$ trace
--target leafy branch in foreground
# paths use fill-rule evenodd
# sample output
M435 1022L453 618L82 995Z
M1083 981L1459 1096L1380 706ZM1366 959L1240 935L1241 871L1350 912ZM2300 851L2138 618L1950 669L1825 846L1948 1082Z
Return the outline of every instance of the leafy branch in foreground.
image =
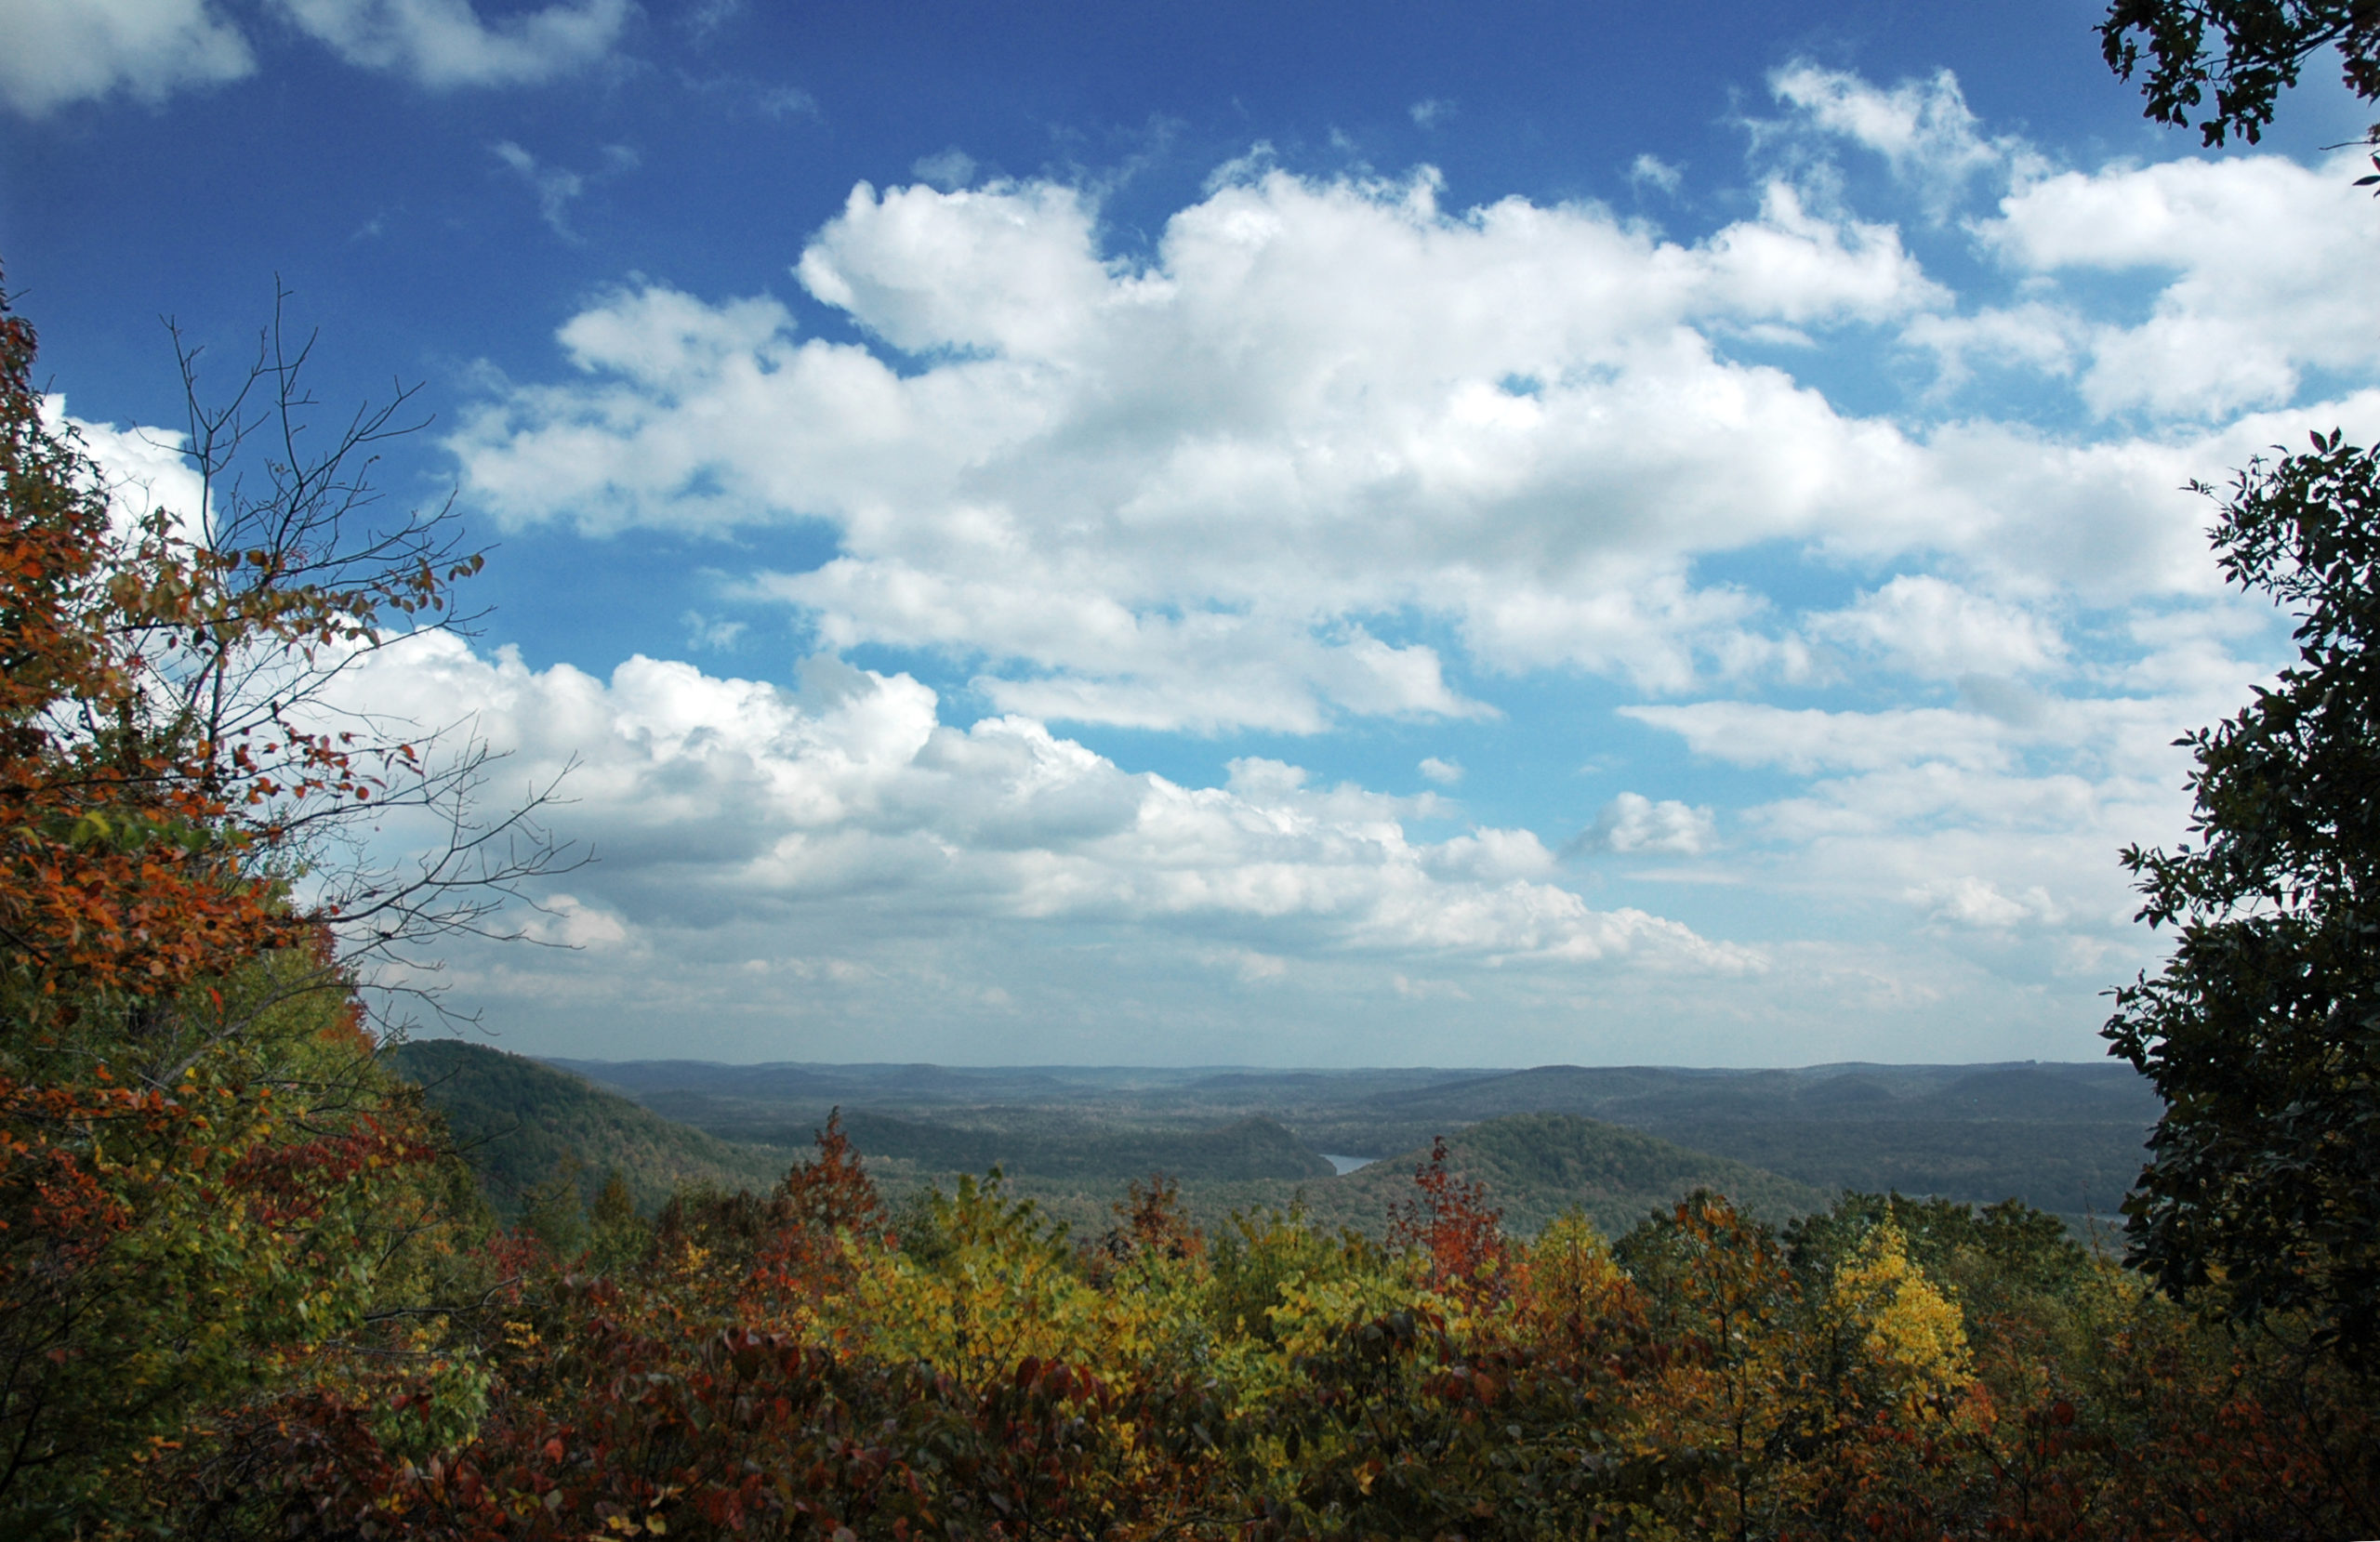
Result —
M2273 120L2280 93L2295 86L2305 66L2326 48L2338 50L2344 86L2365 102L2380 96L2380 0L2115 0L2098 29L2104 59L2116 72L2129 80L2146 59L2149 68L2143 84L2147 116L2159 123L2188 127L2214 91L2212 112L2196 122L2206 146L2221 145L2232 133L2254 144Z

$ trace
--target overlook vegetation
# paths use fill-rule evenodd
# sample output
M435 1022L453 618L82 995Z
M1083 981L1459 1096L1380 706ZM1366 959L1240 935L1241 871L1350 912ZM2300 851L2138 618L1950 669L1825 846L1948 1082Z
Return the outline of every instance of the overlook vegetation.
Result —
M1854 1194L1778 1230L1699 1190L1611 1239L1575 1212L1518 1238L1443 1150L1375 1192L1395 1199L1379 1241L1272 1210L1198 1229L1163 1180L1130 1185L1102 1230L1076 1237L997 1180L922 1189L887 1208L840 1129L833 1127L768 1192L690 1191L643 1222L608 1185L590 1225L455 1236L446 1300L413 1357L329 1355L260 1390L190 1449L151 1462L117 1510L126 1530L155 1515L186 1535L393 1535L461 1538L669 1535L965 1536L2314 1537L2353 1535L2380 1514L2380 1441L2360 1382L2275 1320L2241 1338L2162 1301L2041 1212ZM1550 1163L1606 1184L1670 1174L1676 1149L1556 1115L1494 1122L1474 1160Z

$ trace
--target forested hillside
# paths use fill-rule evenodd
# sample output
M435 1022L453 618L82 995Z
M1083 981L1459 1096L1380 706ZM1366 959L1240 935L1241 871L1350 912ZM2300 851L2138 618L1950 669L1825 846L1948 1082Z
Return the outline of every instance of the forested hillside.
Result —
M1747 1165L1687 1149L1633 1129L1566 1114L1514 1114L1480 1122L1447 1139L1448 1166L1461 1178L1480 1182L1501 1208L1501 1224L1517 1234L1534 1235L1565 1213L1580 1213L1606 1234L1618 1235L1698 1189L1724 1193L1745 1214L1777 1224L1830 1206L1835 1194ZM1428 1162L1431 1149L1423 1147L1370 1165L1309 1195L1316 1220L1369 1229L1409 1195L1416 1169Z
M384 1060L397 1074L422 1087L430 1105L443 1116L455 1146L480 1177L496 1214L508 1220L517 1218L531 1197L559 1182L570 1184L590 1206L609 1172L620 1172L638 1211L650 1216L679 1191L697 1187L765 1188L783 1175L795 1151L735 1145L657 1115L629 1100L540 1061L459 1039L404 1042L390 1050Z
M1276 1121L1251 1115L1207 1128L1118 1126L1060 1108L951 1109L936 1119L859 1111L841 1115L842 1133L873 1162L882 1189L894 1199L1000 1169L1012 1193L1029 1197L1081 1237L1099 1234L1128 1183L1158 1176L1179 1186L1183 1213L1206 1226L1225 1225L1233 1213L1300 1206L1315 1225L1382 1235L1427 1145L1342 1176ZM674 1190L701 1185L763 1188L777 1179L818 1127L715 1114L709 1133L679 1124L566 1072L476 1044L428 1040L400 1047L389 1058L399 1073L422 1083L504 1217L511 1218L558 1173L572 1175L589 1206L607 1170L620 1170L641 1211L650 1215ZM1726 1193L1749 1213L1777 1223L1831 1204L1832 1193L1622 1127L1562 1114L1494 1118L1461 1130L1449 1143L1456 1170L1487 1183L1504 1207L1504 1224L1525 1235L1574 1210L1615 1234L1699 1187ZM656 1096L657 1107L716 1111L708 1095Z
M2127 1065L2104 1063L1977 1066L1849 1066L1767 1072L1702 1072L1631 1068L1550 1067L1501 1074L1375 1100L1381 1113L1412 1118L1486 1117L1517 1110L1571 1113L1633 1126L1679 1143L1752 1164L1818 1187L1929 1193L1986 1205L2010 1196L2058 1213L2114 1216L2146 1159L2145 1138L2162 1108L2149 1084Z

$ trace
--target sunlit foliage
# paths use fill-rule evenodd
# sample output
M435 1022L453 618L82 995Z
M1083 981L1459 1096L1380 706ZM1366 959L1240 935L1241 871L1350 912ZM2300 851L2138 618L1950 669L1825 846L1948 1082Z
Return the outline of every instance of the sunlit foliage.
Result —
M1451 1275L1427 1235L1387 1246L1266 1214L1207 1239L1170 1219L1162 1178L1129 1195L1106 1236L1075 1242L992 1179L886 1215L838 1130L771 1195L685 1195L652 1225L616 1217L637 1246L586 1241L565 1257L523 1232L482 1253L495 1289L483 1309L443 1318L443 1357L283 1395L238 1503L207 1512L217 1533L466 1538L650 1535L875 1537L2095 1537L2337 1536L2370 1526L2380 1493L2363 1385L2278 1332L2240 1338L2204 1325L2026 1215L1856 1194L1782 1238L1701 1193L1610 1244L1575 1217L1526 1240L1496 1232L1494 1271ZM1464 1235L1488 1224L1483 1195L1423 1172L1416 1198Z

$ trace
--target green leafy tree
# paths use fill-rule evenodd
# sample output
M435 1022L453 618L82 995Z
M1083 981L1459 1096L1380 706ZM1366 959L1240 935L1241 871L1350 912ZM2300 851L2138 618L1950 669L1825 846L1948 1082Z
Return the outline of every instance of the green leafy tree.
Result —
M2293 610L2299 660L2236 717L2181 740L2196 755L2191 844L2123 853L2144 896L2141 918L2178 933L2165 969L2120 990L2106 1036L2152 1080L2168 1103L2128 1212L2129 1259L2170 1293L2215 1301L2242 1322L2278 1311L2307 1313L2318 1341L2367 1364L2380 1338L2380 681L2371 653L2380 613L2380 475L2373 454L2331 431L2306 452L2252 463L2223 495L2215 540L2227 577ZM2254 143L2273 119L2280 95L2323 49L2336 49L2347 88L2367 102L2380 97L2380 0L2115 0L2099 29L2107 61L2127 79L2145 63L2146 114L2162 123L2198 126L2210 146L2236 134Z
M582 1166L574 1159L529 1189L522 1198L521 1228L562 1260L575 1259L585 1252L590 1240L582 1193Z
M2133 1261L2175 1295L2210 1294L2243 1320L2278 1309L2313 1312L2324 1339L2364 1356L2380 1344L2380 457L2331 433L2305 453L2251 466L2230 488L2215 537L2228 579L2289 606L2297 616L2297 662L2236 716L2181 740L2195 753L2193 839L2173 850L2128 849L2149 923L2178 931L2166 967L2122 990L2107 1035L2157 1087L2169 1105L2151 1140L2152 1159L2127 1207Z

